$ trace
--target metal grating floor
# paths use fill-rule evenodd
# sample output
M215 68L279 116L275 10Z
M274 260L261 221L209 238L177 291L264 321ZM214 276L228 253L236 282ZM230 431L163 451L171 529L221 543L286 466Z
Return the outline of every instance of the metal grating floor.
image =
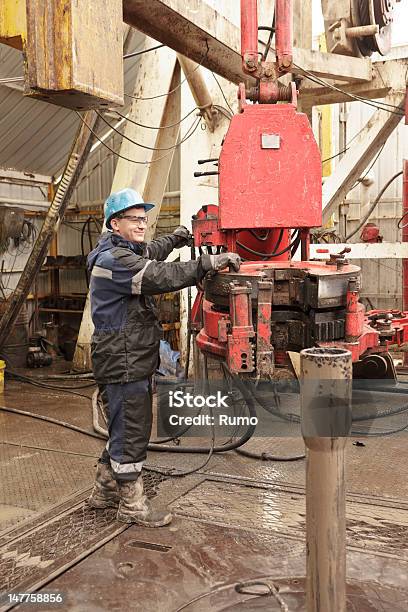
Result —
M50 591L64 593L65 609L70 612L101 612L105 610L147 612L183 610L193 612L276 610L281 610L272 597L255 598L238 594L235 588L236 583L244 581L266 581L275 585L291 612L305 611L304 598L305 546L302 540L274 532L256 531L255 524L250 531L233 527L226 528L212 523L178 516L169 529L155 530L135 526L99 549L92 555L59 577L49 585ZM385 558L378 556L374 562L371 554L351 550L348 554L348 612L402 612L408 609L408 593L406 581L408 563L391 557ZM132 545L135 538L141 546Z
M8 541L0 549L0 592L23 591L43 582L48 576L68 567L91 552L103 542L128 528L128 526L115 521L116 509L96 510L90 508L84 501L60 513L56 513L54 517L27 530L13 539L8 536ZM143 473L144 488L149 498L157 496L160 484L166 480L165 476L151 472Z
M205 480L182 496L171 505L171 509L177 514L226 527L269 532L274 532L303 540L305 532L305 496L300 493L277 487L252 486L228 482ZM408 561L408 504L398 508L359 501L347 501L347 525L348 545L368 552L397 555L401 559Z
M349 493L383 497L398 502L402 500L408 501L408 480L405 476L405 462L407 443L406 437L396 435L391 437L373 438L353 438L348 442L346 452L346 485ZM248 479L258 482L304 486L305 480L305 461L261 461L240 456L233 452L215 454L202 472L209 476L216 475L241 479ZM243 448L257 453L266 452L285 457L302 453L304 449L303 439L295 438L253 438ZM204 456L190 455L180 455L168 453L155 453L149 452L148 457L148 465L181 470L201 465ZM194 445L208 445L208 440L191 438L182 441L183 446ZM357 441L364 446L356 446Z
M95 462L104 442L84 438L66 430L21 417L0 413L3 443L0 447L0 491L11 514L20 508L22 517L35 513L28 522L0 534L0 590L59 591L64 594L64 609L74 612L109 610L151 612L183 609L191 611L275 609L271 599L235 598L232 585L237 581L265 576L278 585L290 610L304 610L304 488L305 462L263 462L240 456L233 452L212 457L209 464L193 476L169 479L152 472L145 472L145 485L175 512L175 519L168 528L158 530L118 524L114 519L115 510L95 512L85 506L86 489L93 482ZM388 438L360 438L364 446L353 446L353 439L348 443L347 466L349 547L348 552L348 573L352 599L350 610L379 610L393 612L408 610L407 580L408 568L408 482L405 476L406 443L399 435ZM50 415L91 429L89 401L52 392L44 394L28 388L25 392L29 410ZM303 453L304 447L302 438L253 438L245 448L257 452L267 451L284 456ZM184 470L202 465L205 456L150 452L149 465ZM20 392L16 388L8 397L17 407L21 407ZM208 440L186 439L181 445L208 445ZM38 606L23 605L18 609L39 610ZM227 585L223 596L218 594L218 585ZM69 498L62 506L61 495ZM199 596L197 604L187 604Z

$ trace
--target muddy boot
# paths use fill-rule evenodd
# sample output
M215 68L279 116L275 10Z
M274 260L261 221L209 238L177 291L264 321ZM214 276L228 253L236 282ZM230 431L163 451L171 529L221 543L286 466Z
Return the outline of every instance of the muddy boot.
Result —
M153 507L143 491L143 483L141 475L136 481L126 481L118 482L119 489L120 501L116 520L127 523L135 523L149 527L159 527L167 525L172 521L172 514L166 509L157 509Z
M112 474L112 470L110 465L103 463L98 463L94 487L90 497L88 500L88 504L92 507L97 509L101 509L109 507L117 507L119 503L119 496L117 483Z

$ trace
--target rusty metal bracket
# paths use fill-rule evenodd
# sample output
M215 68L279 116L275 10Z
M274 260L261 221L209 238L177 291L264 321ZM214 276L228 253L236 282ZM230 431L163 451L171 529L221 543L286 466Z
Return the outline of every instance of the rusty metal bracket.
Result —
M254 352L253 345L251 341L254 338L255 334L252 322L252 313L251 298L252 288L251 283L239 284L239 281L234 281L229 288L231 327L231 331L227 337L227 364L230 370L235 373L249 373L254 371Z
M273 280L266 280L262 281L258 281L258 305L257 328L256 370L261 379L268 379L274 375L274 350L271 344L271 320L272 310L273 288L274 285Z

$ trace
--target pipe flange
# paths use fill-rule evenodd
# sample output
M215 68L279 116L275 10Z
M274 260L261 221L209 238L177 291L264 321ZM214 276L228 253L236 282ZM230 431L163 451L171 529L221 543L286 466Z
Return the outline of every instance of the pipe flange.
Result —
M354 0L353 5L353 14L356 20L353 24L362 26L371 25L378 25L379 32L370 36L359 37L356 40L359 49L363 56L370 56L373 52L377 52L384 56L391 50L391 36L393 16L396 0Z

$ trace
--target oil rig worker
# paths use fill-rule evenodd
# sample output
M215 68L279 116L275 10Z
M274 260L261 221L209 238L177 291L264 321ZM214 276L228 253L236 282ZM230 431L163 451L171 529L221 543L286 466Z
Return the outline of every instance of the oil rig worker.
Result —
M155 205L144 202L140 194L131 188L125 188L110 195L105 204L104 210L107 232L103 234L95 249L89 254L87 263L90 274L90 299L94 329L91 352L94 375L107 413L109 439L97 466L96 481L88 503L94 508L118 507L117 520L159 528L171 522L170 511L153 507L144 493L141 472L145 460L152 427L152 398L151 379L158 365L161 330L154 295L174 291L198 284L208 271L225 269L228 265L238 272L241 260L237 254L202 255L198 259L185 262L164 262L173 249L188 245L192 238L187 228L180 226L173 233L145 243L144 239L148 220L147 214Z

